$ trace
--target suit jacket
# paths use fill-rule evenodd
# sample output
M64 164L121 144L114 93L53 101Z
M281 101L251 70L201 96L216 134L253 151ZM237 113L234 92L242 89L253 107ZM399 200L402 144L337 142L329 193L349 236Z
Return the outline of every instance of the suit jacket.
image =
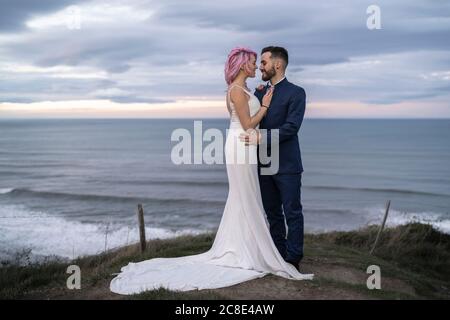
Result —
M270 146L273 141L279 140L279 165L278 174L294 174L303 172L303 168L299 143L298 133L304 117L306 97L305 91L302 87L292 84L286 78L275 85L274 93L267 113L261 122L259 127L262 131L263 141L267 141L269 154L270 156ZM266 92L268 85L262 91L255 90L255 95L262 104L262 98ZM279 129L278 134L270 132L274 129ZM259 160L259 167L270 166L262 164Z

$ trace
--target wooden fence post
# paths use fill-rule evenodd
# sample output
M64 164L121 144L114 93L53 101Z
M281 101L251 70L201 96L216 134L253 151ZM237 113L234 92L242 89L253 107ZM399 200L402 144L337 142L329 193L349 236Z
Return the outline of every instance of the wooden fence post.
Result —
M374 251L380 236L382 231L384 228L388 214L390 206L390 200L388 200L386 206L384 218L381 226L379 230L375 241L371 251L370 250L370 255L372 255Z
M140 249L142 254L145 251L146 247L145 227L144 220L144 215L143 208L141 204L138 204L138 220L139 224L140 244Z

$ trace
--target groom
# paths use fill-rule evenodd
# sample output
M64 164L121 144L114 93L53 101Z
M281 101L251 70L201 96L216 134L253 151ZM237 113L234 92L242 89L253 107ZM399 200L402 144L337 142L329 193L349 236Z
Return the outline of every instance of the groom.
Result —
M279 143L279 167L278 172L272 175L261 174L261 167L266 166L259 162L259 180L263 204L270 226L270 232L277 249L285 260L299 269L299 264L303 256L304 223L301 200L301 179L303 170L298 137L298 133L304 116L306 95L304 89L289 82L285 77L285 73L288 62L288 51L281 47L270 46L262 49L260 69L263 81L268 81L267 85L261 90L256 90L255 94L262 104L262 98L269 87L274 86L274 93L267 114L260 123L261 132L259 142L261 144L266 142L269 151L271 143ZM278 129L279 131L272 134L271 129ZM249 141L248 135L245 141Z

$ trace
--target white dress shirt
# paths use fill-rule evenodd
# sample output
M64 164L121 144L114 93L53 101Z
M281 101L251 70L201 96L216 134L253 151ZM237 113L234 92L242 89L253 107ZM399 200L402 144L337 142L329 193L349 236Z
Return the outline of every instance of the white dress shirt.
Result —
M275 86L286 78L286 76L283 77L283 78L278 81L276 81L278 82L272 85L271 81L269 79L268 84L269 87L274 86Z

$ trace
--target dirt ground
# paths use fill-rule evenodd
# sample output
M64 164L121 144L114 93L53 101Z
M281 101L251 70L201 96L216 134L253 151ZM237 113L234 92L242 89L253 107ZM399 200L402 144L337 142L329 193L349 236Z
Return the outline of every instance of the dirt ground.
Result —
M374 290L367 289L366 284L368 275L364 270L335 264L326 259L314 258L305 258L301 265L301 273L314 273L316 279L299 281L286 279L278 276L270 275L229 287L219 289L184 292L179 299L195 299L199 297L206 300L209 296L226 299L273 300L333 300L337 299L342 300L377 299L382 297L381 293L386 291L415 298L416 293L414 288L402 280L390 277L383 277L380 296L374 295ZM133 297L120 295L109 292L109 280L102 280L94 286L83 287L79 290L69 290L63 286L59 289L55 287L37 290L28 294L25 298L34 299L81 299L95 300L100 299L109 299L114 300L135 298ZM177 298L176 294L171 298Z

